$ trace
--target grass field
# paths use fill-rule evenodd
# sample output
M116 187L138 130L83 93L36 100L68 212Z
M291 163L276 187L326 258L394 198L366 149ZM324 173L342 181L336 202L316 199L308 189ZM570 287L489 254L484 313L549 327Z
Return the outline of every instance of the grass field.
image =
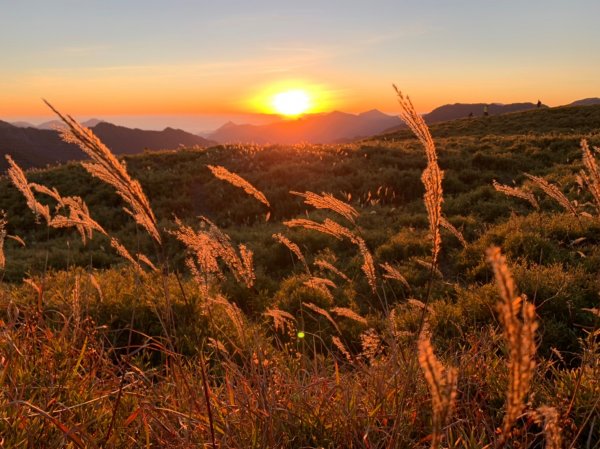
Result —
M600 277L600 179L593 146L600 146L600 106L556 108L443 123L430 127L434 142L407 102L402 113L411 128L352 144L279 146L238 145L142 154L119 161L82 128L72 122L68 138L79 142L92 160L87 167L74 163L21 174L17 166L0 184L0 208L7 212L2 235L5 261L0 304L0 442L6 447L64 447L377 448L417 447L480 448L600 448ZM226 168L215 176L208 166Z

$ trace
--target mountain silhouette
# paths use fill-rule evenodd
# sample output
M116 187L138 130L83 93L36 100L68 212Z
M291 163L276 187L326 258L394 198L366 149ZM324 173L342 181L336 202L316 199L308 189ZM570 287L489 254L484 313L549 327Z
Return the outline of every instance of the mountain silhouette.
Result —
M254 125L227 123L212 133L207 137L220 143L251 142L260 144L271 143L291 144L303 142L312 143L330 143L356 139L379 133L391 127L400 125L401 121L398 117L387 115L375 109L358 115L336 111L329 113L307 115L294 120L283 120L265 125Z
M0 120L0 167L6 168L7 164L3 155L10 154L18 164L25 168L36 167L43 167L47 165L86 158L85 154L75 145L63 142L58 133L54 130L31 128L33 127L21 128ZM184 131L168 128L162 131L148 131L123 127L104 122L100 122L91 128L98 137L116 154L130 154L139 153L145 150L175 149L182 145L189 147L198 145L203 147L213 145L211 141Z
M113 151L118 154L130 154L137 153L147 150L175 149L182 145L188 147L198 146L205 147L213 145L216 143L201 137L181 130L168 127L161 131L154 131L129 128L112 124L107 122L101 122L92 127L93 132Z
M596 105L600 104L600 98L596 97L592 97L594 98L588 98L575 101L569 104L569 106L587 106Z

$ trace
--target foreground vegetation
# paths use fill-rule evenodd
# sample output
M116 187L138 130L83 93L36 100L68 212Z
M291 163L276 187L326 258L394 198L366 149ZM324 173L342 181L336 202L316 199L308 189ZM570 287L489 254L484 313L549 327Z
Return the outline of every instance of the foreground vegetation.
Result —
M356 448L433 447L469 448L600 447L599 246L600 179L591 148L600 143L596 125L600 108L562 108L440 124L432 128L438 151L409 103L402 99L403 116L419 139L404 131L361 143L336 146L229 146L127 157L125 168L93 136L66 117L70 129L65 138L77 141L92 160L86 167L74 164L23 174L15 163L0 189L0 205L7 213L0 341L0 432L5 447L115 447Z

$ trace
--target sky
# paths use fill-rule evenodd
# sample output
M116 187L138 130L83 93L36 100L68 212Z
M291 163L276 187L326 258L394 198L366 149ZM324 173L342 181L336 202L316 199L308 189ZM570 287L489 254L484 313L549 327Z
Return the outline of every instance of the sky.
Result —
M0 0L0 119L28 119L39 122L51 116L40 98L45 98L61 110L82 119L93 117L105 118L149 128L161 128L161 116L167 123L198 131L224 120L251 121L252 114L270 112L267 99L277 91L293 88L307 89L314 96L313 112L341 111L360 112L376 108L389 113L398 110L391 83L410 95L418 110L425 113L442 104L461 102L515 102L540 100L551 106L600 95L600 60L598 56L600 4L599 0L446 0L297 1L73 0Z

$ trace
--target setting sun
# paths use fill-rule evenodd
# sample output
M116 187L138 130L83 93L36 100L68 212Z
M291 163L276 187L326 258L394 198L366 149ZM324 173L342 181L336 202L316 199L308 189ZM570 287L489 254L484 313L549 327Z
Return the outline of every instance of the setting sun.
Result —
M279 114L289 116L296 116L306 112L310 107L310 99L308 94L302 90L291 90L289 91L283 92L276 94L273 98L273 106Z

